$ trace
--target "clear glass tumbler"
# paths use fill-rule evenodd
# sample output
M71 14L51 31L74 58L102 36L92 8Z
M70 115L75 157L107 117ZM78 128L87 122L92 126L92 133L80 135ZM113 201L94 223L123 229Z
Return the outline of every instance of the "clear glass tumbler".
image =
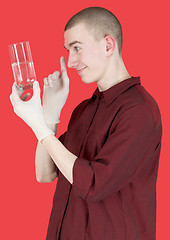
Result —
M30 45L28 41L24 41L26 42L21 42L9 45L9 51L12 67L14 78L17 85L24 90L31 89L32 87L33 82L36 80L36 76L33 62L31 52Z

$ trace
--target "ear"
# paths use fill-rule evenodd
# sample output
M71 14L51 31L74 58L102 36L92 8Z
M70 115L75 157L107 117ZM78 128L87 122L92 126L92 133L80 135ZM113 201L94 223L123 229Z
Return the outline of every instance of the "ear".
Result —
M106 51L107 55L111 55L115 49L116 45L116 43L114 37L113 37L109 35L105 37Z

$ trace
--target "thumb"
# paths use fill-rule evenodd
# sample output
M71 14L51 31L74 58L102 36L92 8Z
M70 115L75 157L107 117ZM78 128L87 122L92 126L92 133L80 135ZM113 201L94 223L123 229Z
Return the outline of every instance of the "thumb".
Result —
M12 88L12 94L10 96L10 100L14 108L14 106L15 106L20 102L21 102L20 98L17 91L16 84L14 81Z
M40 96L40 89L38 81L35 80L33 84L33 97L36 97Z

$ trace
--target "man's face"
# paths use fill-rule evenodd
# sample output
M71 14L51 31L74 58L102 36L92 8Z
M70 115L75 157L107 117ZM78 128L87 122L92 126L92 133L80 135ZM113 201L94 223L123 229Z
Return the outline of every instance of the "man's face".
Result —
M80 76L83 82L86 83L98 82L99 81L103 78L106 71L107 64L105 52L105 43L104 38L100 41L96 41L93 36L91 32L86 28L84 24L78 24L65 32L64 34L65 42L65 47L69 52L68 63L68 67L71 68L75 68Z

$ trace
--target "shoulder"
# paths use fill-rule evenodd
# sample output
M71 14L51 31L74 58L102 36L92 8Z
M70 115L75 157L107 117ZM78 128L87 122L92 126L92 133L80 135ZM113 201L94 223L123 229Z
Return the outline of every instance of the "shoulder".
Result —
M88 106L90 99L86 99L84 100L75 107L72 113L72 116L76 117L74 116L81 114L86 107Z
M124 109L122 109L120 114L119 114L117 119L117 123L116 125L120 126L124 125L129 127L133 125L134 126L141 125L145 124L151 126L149 127L153 127L154 123L153 113L152 112L150 108L144 103L135 103L137 104L132 104L128 106L124 107Z
M139 118L141 115L145 116L152 117L153 121L154 122L160 120L161 117L159 108L157 103L155 100L142 85L135 85L135 86L129 89L125 92L123 94L118 100L119 104L120 103L119 107L120 115L124 114L132 116L137 117Z

